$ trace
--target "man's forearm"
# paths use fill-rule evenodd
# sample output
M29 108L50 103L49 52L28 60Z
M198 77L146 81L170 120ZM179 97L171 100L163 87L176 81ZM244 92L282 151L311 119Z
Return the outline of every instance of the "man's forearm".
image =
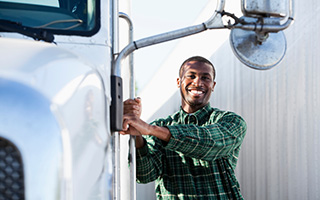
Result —
M151 135L156 137L166 142L169 142L170 139L172 135L171 136L170 130L164 127L155 126L151 126L150 131L148 135ZM140 135L141 136L136 136L136 148L142 148L145 144L143 137Z
M164 127L156 126L151 126L150 135L152 135L166 142L170 142L169 141L172 135L171 134L168 128Z

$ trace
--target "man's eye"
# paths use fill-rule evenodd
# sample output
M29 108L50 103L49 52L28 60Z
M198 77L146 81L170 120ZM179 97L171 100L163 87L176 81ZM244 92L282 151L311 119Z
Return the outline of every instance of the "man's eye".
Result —
M209 80L211 78L207 77L202 77L203 80Z
M186 77L193 79L195 78L195 75L189 75Z

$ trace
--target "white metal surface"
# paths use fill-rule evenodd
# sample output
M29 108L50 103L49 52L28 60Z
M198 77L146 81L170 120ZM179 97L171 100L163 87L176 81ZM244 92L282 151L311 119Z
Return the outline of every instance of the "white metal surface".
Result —
M120 168L119 163L116 167L118 178L122 172L123 183L120 187L120 178L113 189L112 185L113 169L116 163L112 160L111 143L111 135L109 121L110 112L109 108L111 100L110 91L110 84L111 64L114 56L118 51L119 40L118 33L118 0L103 0L100 5L101 9L100 13L101 27L98 33L90 37L55 35L56 45L33 41L32 39L13 33L0 33L0 37L19 38L19 40L11 40L6 43L5 39L1 38L1 66L0 77L4 77L21 83L32 88L48 99L52 113L56 119L59 127L59 132L55 134L60 140L63 151L58 149L59 145L54 145L57 149L50 149L61 157L62 161L51 167L57 170L61 170L67 174L51 173L57 179L56 175L61 175L58 180L48 181L55 185L60 184L65 187L65 191L56 190L51 188L40 190L39 198L43 199L47 194L51 198L58 199L57 195L62 194L61 199L120 199L121 192L131 190L126 184L130 177L125 175L128 170ZM117 151L116 162L120 163L122 155L127 168L127 150L118 146ZM42 141L43 146L49 149L53 146ZM129 146L124 138L122 142L124 147ZM31 175L38 172L29 167ZM67 180L68 186L60 181ZM28 199L34 199L35 195L31 195ZM36 159L36 153L30 156ZM63 196L63 191L70 195ZM125 4L129 1L121 1ZM38 175L46 176L40 173ZM126 192L123 197L126 198Z
M107 195L107 190L101 190L101 185L108 187L106 180L101 180L100 177L107 178L112 175L105 168L105 162L108 157L106 150L110 142L106 129L105 109L105 96L102 79L94 69L75 54L53 44L18 39L0 38L0 55L7 55L1 59L0 77L21 85L29 90L24 89L25 95L17 93L17 97L23 102L31 99L35 102L46 100L46 107L28 106L12 100L12 105L16 105L16 109L5 110L7 118L11 123L0 131L3 138L12 138L22 152L25 163L26 187L26 194L29 199L49 197L54 198L60 194L61 198L74 199L85 199ZM41 181L43 177L51 177L45 173L52 174L52 178L47 183ZM16 119L23 124L12 127ZM49 188L47 184L54 185L55 189ZM37 115L40 111L45 115ZM38 96L31 95L38 92Z
M57 122L50 109L50 101L34 89L20 83L0 77L0 109L2 114L0 116L0 137L8 140L14 143L16 147L20 150L22 157L24 172L24 185L26 186L25 195L26 199L40 199L44 197L49 200L71 197L73 191L66 188L70 187L71 183L67 173L61 169L62 161L65 152L61 142L60 130ZM38 172L36 174L32 173L34 169ZM32 142L24 142L31 139L32 137ZM51 159L48 161L48 156ZM61 181L59 178L61 175Z

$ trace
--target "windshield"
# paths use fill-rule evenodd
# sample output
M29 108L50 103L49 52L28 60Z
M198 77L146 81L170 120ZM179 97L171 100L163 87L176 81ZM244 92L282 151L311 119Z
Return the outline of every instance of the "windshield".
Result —
M55 34L78 35L91 35L97 32L99 28L98 13L98 0L0 0L0 20L8 20L22 25L23 26L39 29L46 30Z

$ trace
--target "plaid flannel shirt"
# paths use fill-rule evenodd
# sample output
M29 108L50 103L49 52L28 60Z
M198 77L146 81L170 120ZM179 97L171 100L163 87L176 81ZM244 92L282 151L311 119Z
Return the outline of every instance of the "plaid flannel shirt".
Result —
M176 113L164 119L156 120L151 124L166 127L170 130L172 136L168 144L155 137L146 135L147 145L137 150L137 182L142 183L147 183L156 180L156 194L158 199L243 199L240 191L240 187L234 172L236 166L241 145L246 132L246 123L241 117L232 112L224 111L211 107L209 104L196 112L191 114L186 113L181 109Z

